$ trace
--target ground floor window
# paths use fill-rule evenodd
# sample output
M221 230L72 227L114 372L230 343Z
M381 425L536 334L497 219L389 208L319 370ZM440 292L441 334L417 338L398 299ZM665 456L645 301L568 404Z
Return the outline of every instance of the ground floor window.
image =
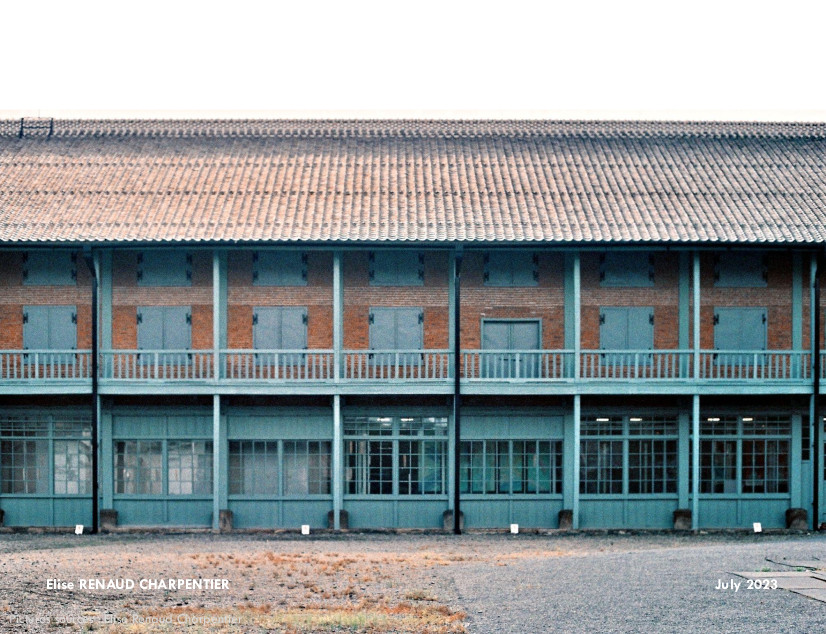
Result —
M562 440L475 440L462 442L460 449L460 492L471 494L562 494Z
M198 440L170 439L134 440L130 439L114 441L114 482L116 494L131 495L209 495L213 493L212 441Z
M700 422L700 493L711 494L747 494L788 493L791 431L791 418L787 416L709 416Z
M580 494L663 494L676 493L678 472L678 426L676 418L664 417L618 416L583 417L581 424L580 463Z
M91 493L91 425L87 420L46 416L15 416L0 419L0 494L63 495L85 495Z
M249 440L235 440L229 442L229 494L253 496L260 495L278 496L329 495L331 491L331 443L327 441L293 440L254 441Z
M436 495L446 493L447 417L347 417L344 422L345 456L345 492L355 495Z

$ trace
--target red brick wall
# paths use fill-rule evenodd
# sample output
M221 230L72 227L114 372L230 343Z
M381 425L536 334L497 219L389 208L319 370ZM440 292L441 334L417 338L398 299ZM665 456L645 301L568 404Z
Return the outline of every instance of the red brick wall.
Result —
M23 307L27 305L73 305L77 307L77 348L82 349L91 348L91 275L80 253L77 253L77 284L70 286L24 286L22 272L24 267L23 258L23 251L3 253L0 257L0 349L20 349L23 345Z
M581 299L582 345L583 349L597 349L600 345L599 315L601 307L615 307L650 306L654 308L654 347L662 349L678 349L679 299L679 256L674 253L653 253L654 265L654 285L645 287L601 287L600 282L600 266L598 253L583 253L580 258L581 266Z
M371 307L421 307L424 314L423 332L425 349L446 349L448 345L448 277L449 257L446 252L425 252L423 285L398 287L370 286L368 254L367 250L360 252L343 254L344 313L344 348L349 349L365 349L369 347L369 312Z
M212 254L207 251L193 251L192 266L192 285L181 287L155 287L137 286L137 259L138 251L116 251L113 256L113 318L112 337L114 349L133 349L137 347L137 307L142 306L190 306L192 317L192 349L206 349L212 347Z
M254 306L289 306L306 307L308 312L307 337L308 348L332 348L332 306L333 302L332 279L332 254L328 252L309 252L307 260L307 286L254 286L252 278L253 272L252 251L238 251L228 254L228 347L246 349L253 348L253 328L252 319Z
M547 349L559 349L564 347L564 257L560 254L538 253L538 277L537 286L527 287L493 287L484 285L484 252L467 252L463 260L461 297L462 305L461 321L462 331L462 348L477 349L481 347L481 319L492 318L541 318L542 346Z

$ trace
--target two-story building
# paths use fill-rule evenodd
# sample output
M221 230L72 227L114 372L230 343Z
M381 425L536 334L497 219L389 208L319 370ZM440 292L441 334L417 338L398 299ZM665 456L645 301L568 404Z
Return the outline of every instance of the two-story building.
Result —
M317 527L441 527L459 506L466 527L673 527L782 527L792 520L819 527L824 515L824 424L819 405L825 371L820 273L826 233L826 124L508 121L100 121L0 120L0 508L6 526L90 525L97 511L122 526L218 527L222 517L236 528Z

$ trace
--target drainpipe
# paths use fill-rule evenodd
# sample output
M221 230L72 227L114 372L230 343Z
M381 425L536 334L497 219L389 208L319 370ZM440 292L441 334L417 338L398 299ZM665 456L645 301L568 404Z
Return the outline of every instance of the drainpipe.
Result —
M99 350L98 335L99 308L98 303L98 289L99 281L92 251L90 247L84 247L83 256L92 277L92 288L91 351L92 399L91 434L92 484L92 518L91 533L95 535L98 531L98 494L99 488L98 465L98 376L99 372L98 365Z
M461 535L460 479L461 475L460 465L461 429L461 389L460 374L461 368L460 309L460 289L462 257L462 245L456 247L454 273L454 327L453 348L454 362L453 366L454 382L453 414L454 426L454 455L453 518L454 522L453 531L455 535Z
M814 426L813 437L814 452L813 459L813 512L813 530L818 530L820 526L820 484L823 476L821 431L822 425L820 414L820 348L820 324L821 318L820 282L821 272L824 262L824 252L819 252L817 259L815 272L812 282L814 286L814 314L812 322L813 328L812 338L813 394L813 421Z

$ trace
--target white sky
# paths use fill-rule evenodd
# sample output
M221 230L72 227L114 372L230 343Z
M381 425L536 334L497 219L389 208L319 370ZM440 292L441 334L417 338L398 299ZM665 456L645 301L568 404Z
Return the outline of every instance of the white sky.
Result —
M131 116L496 116L572 118L610 117L826 120L825 3L788 0L782 3L707 1L526 2L519 0L456 2L441 0L306 2L189 2L170 0L32 1L4 5L2 10L0 116Z

